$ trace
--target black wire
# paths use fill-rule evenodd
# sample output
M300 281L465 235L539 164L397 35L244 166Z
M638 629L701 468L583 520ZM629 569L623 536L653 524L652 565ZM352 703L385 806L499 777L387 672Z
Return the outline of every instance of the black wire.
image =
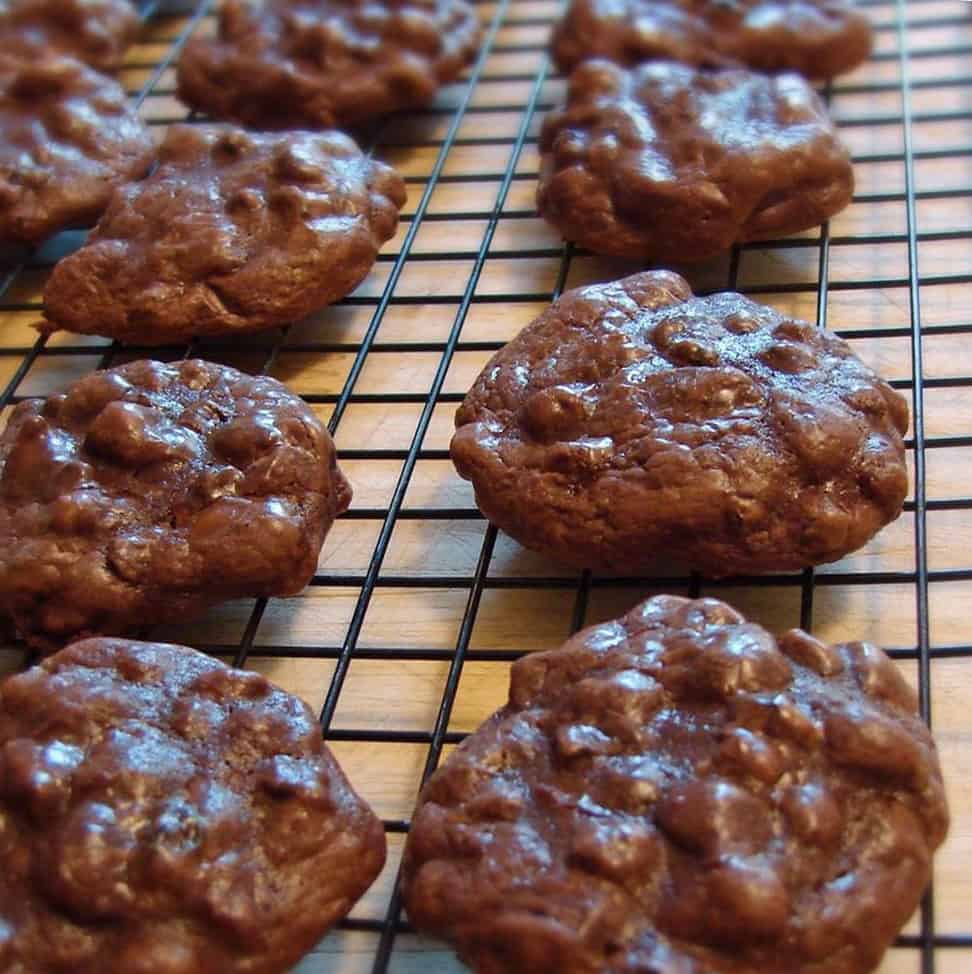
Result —
M906 18L907 8L904 0L896 0L898 64L900 75L904 158L909 277L908 288L911 327L912 426L915 448L912 452L914 467L914 531L916 555L916 576L915 580L919 699L922 716L931 725L932 716L929 590L926 507L926 466L924 448L924 374L921 323L921 295L922 279L920 274L917 235L918 222L913 151L913 127L919 117L911 111L911 94L910 37ZM922 974L934 974L936 965L935 952L934 882L933 877L920 906L920 949Z

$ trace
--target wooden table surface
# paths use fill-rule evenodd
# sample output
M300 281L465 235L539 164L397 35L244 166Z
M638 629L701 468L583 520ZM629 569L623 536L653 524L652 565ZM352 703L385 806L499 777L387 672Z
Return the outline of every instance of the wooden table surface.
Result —
M396 165L409 180L409 199L399 233L353 299L292 327L230 344L204 344L193 352L275 376L312 400L324 420L336 420L336 439L355 494L352 510L327 537L315 584L297 599L231 603L198 622L156 630L152 635L235 656L323 711L332 746L356 786L389 825L390 864L343 928L330 936L298 967L299 974L357 974L372 970L386 923L405 829L424 770L505 700L509 662L516 653L555 647L576 623L608 619L655 590L688 591L689 580L595 580L589 583L487 529L446 454L455 404L493 351L542 309L558 287L619 277L634 265L570 252L534 212L536 133L544 111L562 98L563 79L546 76L544 45L559 0L493 0L476 5L487 29L487 45L471 79L444 89L433 110L388 122L370 135L376 155ZM904 515L862 550L809 576L780 576L756 585L701 582L701 592L722 597L774 631L805 623L827 640L867 639L893 650L909 680L924 684L947 781L954 822L938 861L924 936L917 916L880 968L881 974L972 973L972 486L972 317L968 274L972 252L972 5L956 0L868 3L878 32L874 59L829 91L832 111L856 159L857 198L828 228L778 245L760 245L688 272L696 289L724 289L733 281L756 298L845 334L861 356L921 404L924 429L912 429L925 465ZM0 307L0 399L52 393L92 369L131 355L98 338L57 335L41 345L32 329L50 259L77 243L77 234L58 239L12 279ZM155 80L140 109L158 133L187 114L175 98L172 67L157 73L189 29L212 30L214 19L156 14L129 58L122 80L133 95ZM387 945L394 974L442 974L463 970L447 948L401 930ZM0 672L24 665L22 648L0 650ZM921 333L911 326L919 308Z

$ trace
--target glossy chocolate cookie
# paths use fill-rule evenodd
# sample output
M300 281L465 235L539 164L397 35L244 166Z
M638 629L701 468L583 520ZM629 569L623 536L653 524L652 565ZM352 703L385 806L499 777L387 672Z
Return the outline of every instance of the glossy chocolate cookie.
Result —
M0 3L0 46L10 52L57 52L71 55L100 71L113 72L120 68L126 51L136 37L140 21L130 0L7 0Z
M574 0L553 32L552 49L556 63L565 73L584 60L597 57L631 66L654 60L675 60L699 67L743 65L765 72L795 71L814 79L831 78L856 67L868 57L873 42L869 18L849 0Z
M257 6L241 0L225 0L220 10L218 36L192 38L178 65L178 95L191 106L217 119L230 119L257 128L346 127L398 110L419 107L431 101L440 86L456 78L479 50L480 26L474 9L462 0L385 0L365 4L352 0L269 0Z
M419 929L448 939L477 974L864 974L871 971L918 902L930 875L932 853L946 835L948 817L939 765L931 735L918 716L915 694L883 651L861 642L830 646L797 629L775 638L722 602L659 596L614 620L581 632L558 650L528 655L513 665L508 704L466 739L424 787L404 854L404 894L410 920Z
M816 92L796 74L771 77L744 70L701 71L675 63L653 63L629 70L606 61L589 61L571 75L566 106L546 116L540 140L542 164L538 194L538 209L567 239L599 253L667 264L705 260L729 249L734 243L787 236L819 225L850 204L853 192L852 162Z
M349 911L379 873L386 856L382 824L353 790L322 740L319 723L306 705L253 672L241 672L185 647L97 638L76 643L27 672L0 684L0 969L19 974L283 974Z
M795 569L836 559L857 548L900 513L908 486L902 437L909 423L906 401L855 356L847 342L731 292L695 298L683 278L661 270L568 292L492 358L458 410L451 454L459 473L473 483L483 514L521 543L571 565L635 574L670 560L715 575Z
M0 55L0 244L9 247L38 244L54 232L68 227L87 226L95 222L106 206L114 188L147 172L155 150L150 134L128 102L124 91L115 81L66 56L51 55L21 59Z
M248 332L293 322L351 292L369 272L383 243L394 234L406 194L403 180L394 170L362 154L353 140L340 132L257 134L222 125L177 125L170 128L159 151L159 165L146 180L116 190L107 211L82 248L57 264L45 288L45 312L51 328L110 336L124 341L152 344L184 341L194 337Z
M82 634L118 634L160 622L191 617L211 605L236 597L296 595L313 576L323 539L335 517L347 508L352 492L337 466L332 439L308 406L273 378L248 376L230 368L201 361L166 363L139 361L85 376L60 396L22 401L14 410L0 440L0 607L31 645L49 651Z

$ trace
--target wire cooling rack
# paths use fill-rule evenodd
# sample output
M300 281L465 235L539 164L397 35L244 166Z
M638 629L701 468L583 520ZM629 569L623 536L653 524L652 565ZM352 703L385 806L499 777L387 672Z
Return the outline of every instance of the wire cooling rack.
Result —
M79 244L80 234L62 234L26 263L0 276L0 407L56 391L93 369L147 354L168 358L196 355L277 376L309 401L334 432L356 501L329 535L313 585L298 599L230 603L194 624L156 629L151 636L194 645L263 672L319 709L325 733L352 780L384 819L391 851L386 871L350 917L298 967L300 974L442 974L463 970L447 949L410 932L395 889L401 850L418 787L452 746L505 700L509 663L523 652L555 646L575 628L621 613L650 593L668 591L719 595L776 631L798 624L830 640L864 638L888 647L915 686L939 740L953 811L952 833L937 861L934 888L880 969L881 974L972 973L972 719L972 634L966 620L972 592L972 313L972 5L956 0L867 1L877 32L876 52L868 65L823 90L855 158L858 189L853 205L825 228L793 238L744 246L724 259L687 272L697 291L734 288L839 333L912 400L913 424L909 446L913 491L902 517L859 553L812 572L713 582L697 577L606 578L575 574L519 548L486 524L447 459L452 412L485 360L567 286L622 276L635 266L567 248L535 214L536 136L543 113L560 100L565 85L548 67L544 46L560 0L491 0L476 4L486 30L482 52L466 79L445 89L432 108L379 125L362 140L407 176L409 199L398 235L355 295L309 320L248 339L161 349L123 348L102 339L59 334L43 341L33 331L45 278L53 261ZM188 115L174 96L173 64L190 32L214 30L211 2L144 5L145 27L121 77L156 132ZM0 650L0 670L14 670L28 659L20 647Z

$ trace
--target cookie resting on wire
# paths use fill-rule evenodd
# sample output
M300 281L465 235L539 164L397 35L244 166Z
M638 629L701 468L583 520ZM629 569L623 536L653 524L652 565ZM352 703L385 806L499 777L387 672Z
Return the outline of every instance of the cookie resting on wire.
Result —
M220 11L216 37L194 36L187 45L178 64L178 94L188 105L214 118L232 120L257 128L346 128L395 111L422 107L431 101L441 86L455 79L474 58L480 43L480 25L474 9L463 0L385 0L363 3L352 0L268 0L256 6L243 0L225 0Z
M566 13L555 27L551 47L557 66L566 73L588 58L607 58L629 67L654 60L678 61L700 67L746 66L761 72L795 71L813 79L828 79L856 68L869 56L874 38L867 15L848 0L573 0Z
M0 967L16 974L284 974L347 913L381 870L387 849L381 823L353 790L322 739L319 723L307 705L255 673L236 670L186 647L97 638L76 643L37 666L0 684Z
M149 345L185 342L195 337L239 334L289 324L347 295L369 274L382 244L393 236L406 195L404 182L395 170L363 154L351 138L337 131L257 134L228 125L173 125L160 146L158 166L145 180L120 187L83 247L57 263L44 290L46 330L63 329Z
M696 298L680 276L659 270L567 292L489 361L458 410L450 454L460 474L473 482L479 507L491 521L524 545L572 566L637 575L674 563L718 576L795 569L838 559L861 546L901 512L908 484L903 435L909 423L906 400L858 359L847 342L732 292Z
M145 174L155 155L154 141L118 83L70 57L52 54L21 59L0 53L0 247L13 249L34 247L50 235L65 228L91 226L103 212L114 188Z
M541 169L537 199L540 213L568 239L594 252L667 265L707 260L742 242L782 238L820 225L851 203L854 181L850 156L816 92L798 75L771 77L740 69L706 71L672 63L652 63L628 70L606 61L588 61L572 74L565 106L547 115L540 135Z
M935 744L917 712L917 697L888 656L864 642L828 645L797 629L775 637L722 602L659 595L621 618L587 629L554 651L528 654L512 666L509 702L460 745L423 788L403 856L403 890L409 920L419 931L448 939L477 974L868 974L918 904L930 876L932 854L947 833L948 814Z
M335 517L347 509L352 491L337 466L333 442L311 409L276 380L195 359L169 364L141 360L85 376L60 395L23 401L14 408L0 441L0 608L31 646L47 653L84 634L121 634L165 621L190 619L212 605L234 598L296 595L313 577L323 540Z
M141 22L130 0L0 0L0 48L22 54L31 53L58 52L73 56L99 71L113 73L120 68L126 52L136 37Z

